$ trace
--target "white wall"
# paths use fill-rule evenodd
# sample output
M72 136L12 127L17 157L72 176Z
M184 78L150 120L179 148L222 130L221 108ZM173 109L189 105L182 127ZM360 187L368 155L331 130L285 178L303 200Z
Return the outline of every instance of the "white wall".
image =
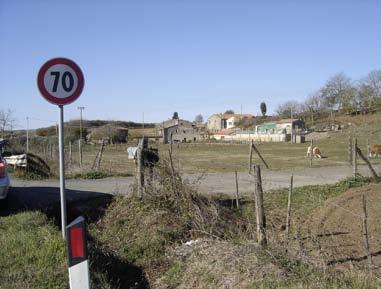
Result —
M284 134L242 134L238 133L234 135L220 135L216 134L212 136L217 140L226 141L249 141L253 140L259 142L285 142L286 140L286 135Z

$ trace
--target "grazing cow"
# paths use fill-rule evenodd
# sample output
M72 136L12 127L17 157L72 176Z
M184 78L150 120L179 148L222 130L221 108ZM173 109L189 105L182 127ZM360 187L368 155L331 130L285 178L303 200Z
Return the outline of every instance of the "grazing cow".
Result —
M311 155L317 158L322 158L321 152L319 148L320 147L313 147L313 149L310 145L307 150L307 154L306 155L307 157L311 157Z
M378 159L381 155L381 145L376 145L378 144L371 146L368 150L369 154L369 158L376 157L378 157Z

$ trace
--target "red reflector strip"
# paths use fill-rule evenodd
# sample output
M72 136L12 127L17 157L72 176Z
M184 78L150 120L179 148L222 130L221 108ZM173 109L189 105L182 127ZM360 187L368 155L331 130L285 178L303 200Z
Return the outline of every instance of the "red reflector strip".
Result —
M0 161L0 177L4 177L5 175L6 165L5 163Z
M85 252L83 236L83 228L81 227L72 227L70 230L70 238L71 258L84 258L85 256Z

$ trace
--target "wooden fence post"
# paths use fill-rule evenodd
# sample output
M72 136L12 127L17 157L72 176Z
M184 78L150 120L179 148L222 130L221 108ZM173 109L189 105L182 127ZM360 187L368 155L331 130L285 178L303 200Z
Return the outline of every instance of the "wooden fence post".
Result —
M356 179L358 175L357 160L357 138L354 139L353 148L353 177Z
M73 142L69 141L69 163L71 166L72 162L72 143Z
M310 166L312 169L313 159L313 141L311 138L310 145L311 150L310 153Z
M81 168L82 170L83 166L83 161L82 146L82 141L83 140L79 139L78 144L78 153L79 161L79 165Z
M138 188L137 191L138 197L142 197L144 192L144 155L145 143L145 139L143 135L143 138L139 139L139 142L137 151L136 170L137 184Z
M251 172L252 162L252 158L253 150L255 151L267 169L269 169L269 167L268 165L257 148L254 143L254 139L253 141L252 139L250 147L249 162L249 175Z
M368 231L367 222L367 214L366 199L365 194L362 195L363 213L363 227L364 239L364 243L367 255L369 269L372 274L373 263L371 254L370 250L369 241Z
M98 171L100 168L100 166L103 154L105 144L105 140L103 138L102 141L100 149L98 158L96 168Z
M236 195L236 208L239 209L239 193L238 178L237 171L235 171L235 177L236 193L235 191Z
M267 244L266 229L266 222L264 209L263 202L263 192L261 174L260 166L258 165L254 165L253 168L254 175L255 181L255 197L256 209L257 231L257 236L258 244L262 246L266 246Z
M288 197L287 215L286 222L286 235L287 241L289 238L290 225L291 219L291 204L292 200L293 186L293 175L291 175L290 185Z
M379 177L367 157L364 156L366 155L364 155L359 147L356 148L357 153L364 162L366 163L372 174L375 179L378 179Z
M172 153L171 149L168 151L169 155L170 165L171 171L172 185L173 190L175 186L175 170L173 162Z
M53 157L53 147L52 149L53 145L51 144L48 145L49 155L49 157L52 161Z
M251 140L250 144L249 159L249 174L251 174L252 170L252 157L253 151L253 147L252 143L253 145L253 140Z
M171 133L170 136L170 152L172 155L173 147L173 133Z
M353 163L353 151L352 136L349 136L348 139L348 161L351 166Z

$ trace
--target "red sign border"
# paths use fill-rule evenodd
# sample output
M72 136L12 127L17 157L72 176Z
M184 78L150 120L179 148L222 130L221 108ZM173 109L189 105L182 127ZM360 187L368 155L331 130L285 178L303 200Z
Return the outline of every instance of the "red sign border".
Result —
M69 59L60 57L58 58L54 58L49 60L44 64L42 66L39 71L38 75L37 80L38 87L42 96L48 101L54 104L59 105L66 105L71 103L75 101L81 94L83 90L84 86L84 77L82 72L79 66L73 61ZM78 80L78 84L76 90L69 96L65 98L58 98L50 94L45 87L44 82L44 76L47 70L52 66L58 64L64 64L69 66L73 69L76 74Z

